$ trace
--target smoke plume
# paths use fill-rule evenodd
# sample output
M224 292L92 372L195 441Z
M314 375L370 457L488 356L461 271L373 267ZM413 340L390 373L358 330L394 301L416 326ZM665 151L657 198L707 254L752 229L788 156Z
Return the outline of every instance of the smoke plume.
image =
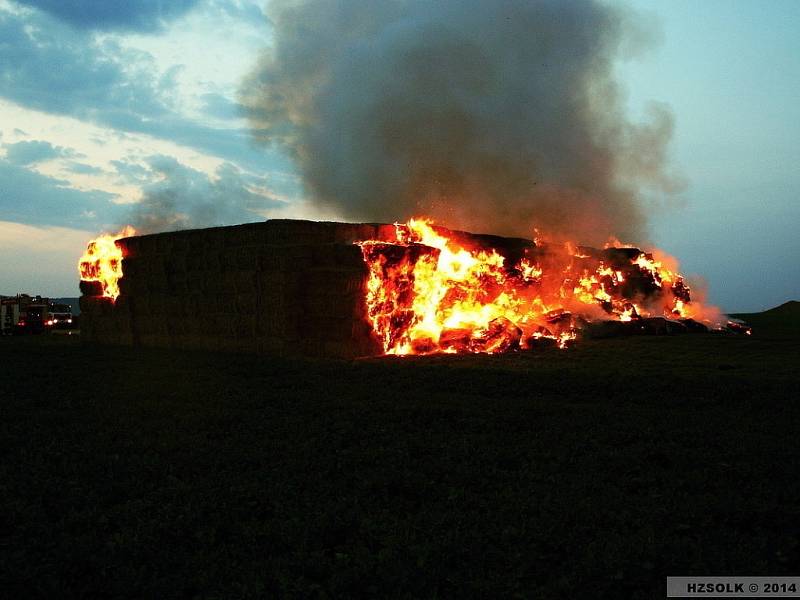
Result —
M673 128L669 111L654 105L647 123L630 123L614 73L614 61L647 43L648 34L631 12L593 0L375 0L274 0L267 10L274 27L274 42L244 84L241 95L258 140L283 147L297 162L308 194L320 210L354 220L392 221L428 214L447 226L500 233L530 234L534 226L559 234L577 235L586 242L605 240L610 234L633 240L643 232L644 218L640 200L643 190L672 193L674 184L664 171L665 148Z
M119 173L135 172L135 181L142 187L142 197L126 215L124 222L130 224L141 234L184 229L227 225L252 221L263 217L265 212L274 212L284 207L286 203L264 188L265 179L246 175L230 163L224 163L217 168L213 177L187 166L170 156L154 155L145 160L148 168L123 162L117 162L116 167Z

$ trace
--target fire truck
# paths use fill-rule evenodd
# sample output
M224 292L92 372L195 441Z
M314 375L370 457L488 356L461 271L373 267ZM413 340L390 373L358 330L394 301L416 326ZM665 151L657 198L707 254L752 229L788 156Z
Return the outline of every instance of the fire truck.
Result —
M4 335L35 334L64 329L71 329L73 321L70 305L51 303L48 298L20 294L15 297L3 298L0 304L0 332Z
M50 303L48 306L48 314L47 319L44 324L52 331L72 330L74 321L71 306L66 304Z

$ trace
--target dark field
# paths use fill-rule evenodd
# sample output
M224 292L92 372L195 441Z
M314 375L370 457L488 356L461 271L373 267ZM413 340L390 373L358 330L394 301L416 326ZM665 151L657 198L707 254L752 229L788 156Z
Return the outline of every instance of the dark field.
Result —
M72 338L0 338L0 588L7 597L393 597L663 598L666 575L797 575L800 571L800 387L798 338L787 322L797 322L797 310L748 336L697 335L583 341L576 349L492 357L444 357L346 362L298 362L254 357L83 346Z

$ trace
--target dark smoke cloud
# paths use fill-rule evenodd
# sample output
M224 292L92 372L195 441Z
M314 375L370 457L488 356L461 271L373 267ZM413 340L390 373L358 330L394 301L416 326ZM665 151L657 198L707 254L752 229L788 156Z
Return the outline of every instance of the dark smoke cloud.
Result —
M623 99L613 76L614 60L635 50L649 37L634 14L596 1L385 0L275 0L267 10L274 27L274 43L243 86L241 97L258 140L287 149L299 166L309 195L321 210L334 211L349 219L391 221L425 213L450 226L529 235L533 226L598 242L613 233L632 240L642 233L644 219L638 196L647 188L670 194L675 186L664 170L665 148L673 130L670 112L656 105L647 123L633 124L624 115Z

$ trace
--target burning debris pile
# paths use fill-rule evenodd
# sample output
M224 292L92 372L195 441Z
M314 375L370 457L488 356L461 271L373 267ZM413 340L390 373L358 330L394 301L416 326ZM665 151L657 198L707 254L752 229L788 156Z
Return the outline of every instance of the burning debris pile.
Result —
M223 349L281 354L349 357L380 354L497 353L550 346L564 348L580 337L602 337L643 333L662 334L721 329L718 311L692 300L690 291L670 259L618 244L601 249L451 231L421 219L395 225L326 223L278 220L245 225L132 237L104 236L90 243L80 263L84 336L89 341L183 348ZM129 228L117 236L131 235Z
M641 332L664 333L707 330L718 325L718 310L693 303L684 279L651 254L634 247L610 246L602 250L570 245L539 245L525 240L461 234L435 227L426 220L411 220L406 224L397 224L395 241L365 241L360 244L370 271L367 294L369 318L387 354L422 354L434 352L479 352L492 353L550 345L567 346L581 334L599 337Z

